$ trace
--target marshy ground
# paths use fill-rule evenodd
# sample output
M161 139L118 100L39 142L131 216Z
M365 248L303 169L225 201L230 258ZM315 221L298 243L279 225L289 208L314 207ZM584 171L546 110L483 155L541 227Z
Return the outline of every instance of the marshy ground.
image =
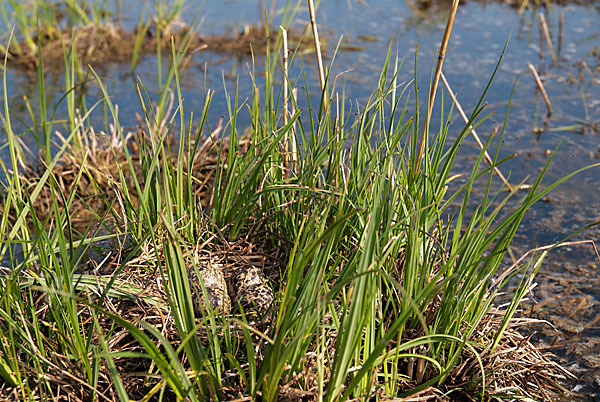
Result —
M41 78L39 58L48 69L66 72L60 119L29 95L27 119L12 110L13 99L4 98L7 139L1 225L3 268L1 391L6 400L51 396L73 400L134 398L252 400L372 399L404 396L418 400L527 397L550 400L560 395L593 394L597 323L595 256L589 242L571 247L592 257L576 262L566 254L565 262L531 259L531 267L522 272L509 264L533 246L530 233L510 241L520 221L549 233L568 219L573 232L594 218L562 206L570 195L549 193L531 178L529 192L497 193L515 215L497 215L484 181L470 189L472 175L452 176L486 162L453 151L445 156L465 125L444 114L441 119L454 131L446 141L443 132L433 133L422 171L414 168L412 144L421 126L400 112L415 116L414 101L401 90L419 92L406 78L427 82L407 68L395 70L393 53L374 67L373 55L387 52L387 38L379 40L381 29L351 28L348 49L358 53L339 54L343 72L350 57L360 61L347 75L349 91L373 81L371 101L361 98L357 109L344 98L335 64L323 104L314 71L299 74L298 64L314 64L314 43L307 24L289 30L293 60L287 85L300 93L284 115L280 32L263 24L229 27L219 35L200 35L175 14L161 20L161 12L129 29L113 23L82 23L72 30L32 29L30 41L19 33L4 54L9 74ZM584 131L592 144L597 134L595 96L597 73L593 47L584 57L575 94L557 107L553 118L543 120L536 111L532 131L545 137L535 141L514 128L523 121L521 112L508 121L504 140L530 145L526 161L501 164L513 184L548 160L551 133ZM249 81L216 95L190 74L203 52L217 59L254 55L261 62L248 65ZM118 102L118 85L88 69L117 63L140 72L133 91L136 105ZM267 309L238 302L250 268L258 271L275 298ZM197 279L207 267L219 271L232 303L229 313L211 301L216 289ZM551 83L566 84L570 75L544 63L550 53L534 49L554 103L558 98ZM498 276L517 274L508 287L509 295L526 296L536 304L495 303ZM524 212L537 199L554 212L532 218ZM572 170L594 162L594 148L575 142L584 158ZM450 79L481 89L481 74L463 78L448 72ZM584 99L585 116L572 119L569 101ZM552 351L575 357L578 363L562 369ZM543 107L541 99L515 97L513 109L525 103ZM463 230L454 230L449 211L464 219ZM148 64L159 71L156 85L145 75ZM506 90L488 93L504 108ZM449 54L448 65L474 72ZM472 41L458 25L457 43ZM536 289L530 275L535 269L542 284ZM457 190L458 209L446 204ZM530 5L523 10L534 17L539 10ZM478 68L489 66L487 49ZM574 157L556 154L559 165ZM569 173L548 171L549 180ZM574 372L585 379L573 388ZM472 211L472 205L482 205L482 216ZM472 15L467 4L458 18ZM515 65L509 51L503 64ZM389 105L399 105L396 114L389 114ZM493 189L502 185L492 174ZM329 7L321 18L327 25ZM383 69L381 76L365 72ZM298 139L296 154L290 147Z

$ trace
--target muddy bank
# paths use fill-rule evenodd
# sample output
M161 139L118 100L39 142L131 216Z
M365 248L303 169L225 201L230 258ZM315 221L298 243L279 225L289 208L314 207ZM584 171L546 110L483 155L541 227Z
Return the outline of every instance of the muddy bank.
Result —
M128 31L122 27L111 24L101 25L92 24L68 30L46 32L33 37L34 42L41 45L41 53L45 69L64 70L65 58L69 58L69 52L74 48L77 64L81 66L89 64L96 66L111 62L131 63L134 58L138 60L141 56L156 53L159 47L164 54L171 54L171 39L178 50L192 54L203 51L207 51L235 57L246 57L255 54L265 54L268 45L273 50L279 34L278 30L271 30L267 33L266 28L261 25L247 25L237 32L230 30L220 35L202 34L184 24L174 27L168 26L158 29L155 24L148 24L133 31ZM27 41L23 40L8 50L8 54L0 50L0 57L7 57L8 65L27 70L36 70L39 63L39 59L37 47L28 46ZM288 29L289 47L291 51L314 52L314 43L310 32L305 33L299 30Z

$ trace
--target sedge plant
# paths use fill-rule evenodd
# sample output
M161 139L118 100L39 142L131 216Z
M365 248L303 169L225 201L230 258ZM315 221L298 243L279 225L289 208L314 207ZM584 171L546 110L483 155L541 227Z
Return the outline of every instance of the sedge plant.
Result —
M495 282L507 250L528 208L576 172L546 187L541 186L546 167L523 197L494 186L493 168L483 165L484 154L503 134L503 129L489 139L462 185L453 184L456 157L470 129L484 121L483 95L466 124L458 129L451 122L452 106L442 105L438 132L428 132L419 170L414 168L422 122L419 102L408 102L418 95L416 75L412 82L398 84L399 60L393 60L390 45L377 86L355 116L344 93L338 98L337 80L329 80L318 96L306 91L302 100L291 99L295 113L282 121L282 91L309 82L304 71L295 78L278 76L281 61L276 52L266 52L263 89L251 73L253 93L245 102L236 89L228 107L227 136L214 143L219 155L209 206L201 203L197 193L200 178L192 176L207 129L213 92L206 90L198 126L194 127L194 114L187 111L180 79L186 56L173 49L166 79L157 82L159 104L155 109L144 83L136 81L143 123L136 147L130 146L111 96L96 70L89 75L100 89L124 158L112 180L122 205L106 202L108 213L126 225L133 245L115 271L98 279L79 271L87 250L100 236L90 228L83 235L72 228L70 212L85 168L78 173L74 193L62 193L53 169L91 120L96 103L76 118L73 94L67 96L69 118L64 144L56 150L41 142L46 168L33 190L25 185L20 173L18 140L10 125L11 115L4 79L4 119L11 159L9 167L2 164L4 175L0 232L2 262L9 261L0 299L0 377L24 399L56 397L61 391L58 380L81 384L81 397L101 399L110 391L120 399L132 398L120 361L142 361L136 374L144 380L138 399L226 400L231 389L250 398L272 401L297 390L326 401L405 397L424 389L449 384L453 370L473 355L482 375L469 392L482 398L489 397L476 329L493 307L496 294L507 281ZM231 315L210 306L202 280L192 282L190 274L201 269L191 256L201 248L242 238L250 238L281 254L280 276L270 313L260 318L237 305ZM110 301L128 299L154 307L174 323L169 335L143 318L134 322L123 312L109 308ZM143 260L139 275L153 274L163 285L164 299L131 296L142 291L118 274ZM285 164L283 137L299 140L298 158L293 167ZM532 276L524 276L502 322L509 322ZM50 209L42 215L33 205L43 186L51 186ZM52 114L42 113L31 131L42 133L54 124ZM124 333L139 347L133 352L112 349ZM237 124L240 113L250 113L251 128L247 142ZM483 181L483 201L472 211L472 191ZM494 329L494 342L484 348L493 351L506 328L504 324ZM540 255L522 275L534 275L544 256ZM530 390L511 390L513 396L536 397ZM76 75L69 70L67 82L76 90ZM175 108L168 114L168 98L173 97ZM99 289L100 297L89 297L93 288ZM45 299L42 313L35 300ZM494 166L502 164L495 149ZM68 67L77 64L65 56ZM141 258L152 249L152 258Z

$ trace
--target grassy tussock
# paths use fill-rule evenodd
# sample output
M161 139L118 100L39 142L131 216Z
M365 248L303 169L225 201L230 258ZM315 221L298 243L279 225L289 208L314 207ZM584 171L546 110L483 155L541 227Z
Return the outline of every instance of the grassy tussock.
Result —
M450 400L458 394L484 399L524 397L542 399L550 392L563 392L559 382L568 375L519 334L515 313L546 253L505 271L501 263L527 209L570 176L541 188L545 168L527 193L493 191L493 168L483 164L484 150L477 158L465 184L451 191L453 164L462 141L482 121L483 97L461 130L449 125L453 108L442 107L440 131L422 130L427 136L419 168L414 169L423 116L419 108L408 110L408 98L417 94L417 83L397 83L398 61L386 56L378 85L356 115L330 76L321 97L304 93L308 107L302 111L295 100L285 121L282 115L282 85L292 91L303 83L280 76L280 58L267 49L264 87L253 81L253 92L243 108L237 93L228 95L230 102L221 140L206 125L213 93L206 90L197 128L182 98L179 79L184 56L175 50L156 106L151 105L144 86L139 82L140 122L136 134L125 133L102 79L91 68L90 73L102 94L112 127L110 135L95 134L89 117L100 103L78 109L87 113L75 114L75 52L66 53L66 90L70 116L56 149L51 148L54 120L45 113L42 72L41 112L30 129L39 138L43 168L27 170L17 133L12 131L10 105L4 89L5 126L11 158L4 171L0 228L3 294L0 299L0 372L3 396L19 399L136 400L361 400L433 395ZM275 300L267 312L236 305L229 315L212 307L198 271L208 264L219 264L228 279L232 272L251 265L261 268L274 292ZM518 278L513 298L501 309L494 307L497 294L511 277ZM249 110L252 126L249 136L241 135L236 123L240 110ZM470 196L480 182L483 202L471 212ZM294 138L298 141L298 157L285 157ZM96 136L104 138L108 147L93 147ZM227 284L235 295L241 284L229 279ZM498 149L490 150L496 166Z

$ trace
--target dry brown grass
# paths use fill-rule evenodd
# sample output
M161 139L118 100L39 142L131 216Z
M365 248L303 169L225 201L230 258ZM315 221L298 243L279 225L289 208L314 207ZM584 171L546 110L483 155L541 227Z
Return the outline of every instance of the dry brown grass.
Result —
M64 49L75 49L78 62L83 66L89 64L96 66L111 62L130 63L134 56L136 39L136 33L114 25L97 25L93 24L68 30L64 30L56 34L41 34L40 40L44 69L64 70ZM189 42L190 55L200 51L208 51L240 57L249 56L253 54L265 54L269 40L272 50L277 38L278 30L272 30L268 33L263 25L246 25L239 31L228 30L223 34L200 34L186 26L174 28L166 27L159 37L149 29L143 36L139 48L139 56L155 53L159 45L167 55L171 52L171 36L177 45L183 43L186 37ZM37 51L23 51L19 53L13 48L7 55L8 64L28 71L36 71L39 59ZM288 29L289 45L291 49L299 48L303 52L313 53L315 48L310 34L305 35L301 30ZM24 42L19 45L19 49L28 49ZM4 58L5 54L0 51L0 57ZM38 38L34 37L36 44Z

